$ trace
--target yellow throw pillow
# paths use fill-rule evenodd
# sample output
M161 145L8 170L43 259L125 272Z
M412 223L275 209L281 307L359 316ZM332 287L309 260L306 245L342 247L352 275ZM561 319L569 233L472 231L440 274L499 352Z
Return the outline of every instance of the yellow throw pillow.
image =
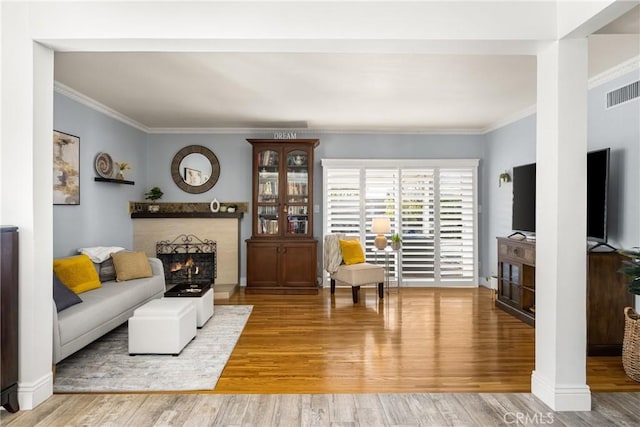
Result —
M130 252L123 251L111 254L116 274L116 280L117 282L140 278L150 277L153 275L151 266L148 260L147 255L143 252Z
M361 245L358 240L339 240L341 248L343 260L346 265L356 264L365 262L365 258L363 250Z
M54 259L53 264L53 269L59 280L76 294L79 294L102 286L95 268L90 258L86 255L79 255L65 258Z

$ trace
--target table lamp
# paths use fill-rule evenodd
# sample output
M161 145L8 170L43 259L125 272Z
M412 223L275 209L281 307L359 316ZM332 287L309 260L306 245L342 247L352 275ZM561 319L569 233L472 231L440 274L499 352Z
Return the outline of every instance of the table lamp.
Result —
M372 221L372 232L378 234L374 241L374 245L381 250L385 249L387 245L387 240L383 233L390 233L390 221L389 217L374 217Z

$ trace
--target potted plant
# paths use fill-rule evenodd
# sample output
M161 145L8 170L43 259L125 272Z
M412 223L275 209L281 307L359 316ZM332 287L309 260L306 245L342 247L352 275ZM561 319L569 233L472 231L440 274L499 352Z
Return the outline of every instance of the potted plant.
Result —
M400 249L402 243L402 239L399 233L394 233L391 237L391 245L392 249L396 250Z
M499 187L501 187L501 184L511 182L511 178L508 172L506 170L505 172L500 174L499 177Z
M151 188L150 190L145 193L145 199L147 200L151 200L152 204L151 203L148 207L149 212L158 212L160 207L158 204L155 204L156 200L158 200L162 198L163 194L164 194L160 188L156 186L156 187Z
M631 307L624 308L625 322L625 330L623 342L623 350L622 359L624 371L629 377L635 381L640 382L640 315ZM618 252L630 259L623 261L624 267L617 271L626 275L628 279L628 291L635 295L640 295L640 246L629 250L622 250Z

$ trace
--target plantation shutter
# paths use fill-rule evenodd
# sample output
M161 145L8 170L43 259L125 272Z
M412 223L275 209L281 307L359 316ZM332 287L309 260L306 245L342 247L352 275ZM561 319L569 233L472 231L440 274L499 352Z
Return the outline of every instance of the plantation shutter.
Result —
M435 252L436 230L435 193L435 171L431 169L403 169L401 187L402 197L400 221L401 221L402 253L402 265L403 281L410 282L414 281L433 282L436 276L436 264Z
M454 281L458 282L473 279L474 271L474 229L475 203L473 171L468 169L440 169L439 178L439 195L440 253L439 260L441 281Z
M397 214L396 214L398 199L398 170L394 169L365 169L365 179L364 179L366 191L365 204L365 216L364 218L366 233L367 261L371 261L375 258L371 251L376 235L371 230L372 222L374 217L386 216L390 218L391 230L393 233L397 229L396 220Z
M361 192L360 187L360 169L331 169L325 171L325 201L326 221L327 227L324 234L337 233L343 233L352 235L356 235L360 234L361 227L360 214L360 196Z
M392 233L398 232L404 241L399 256L393 255L389 273L393 281L401 273L403 286L426 286L477 285L477 251L476 186L477 160L359 160L322 160L324 181L324 234L339 232L358 236L365 242L367 262L374 262L373 241L375 237L371 230L372 218L385 215L390 218Z

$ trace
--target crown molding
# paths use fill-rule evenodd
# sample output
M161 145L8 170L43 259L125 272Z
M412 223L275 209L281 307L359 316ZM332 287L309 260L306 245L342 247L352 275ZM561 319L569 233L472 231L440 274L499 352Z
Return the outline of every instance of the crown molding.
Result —
M307 128L303 129L289 128L148 128L148 134L253 134L271 134L275 132L282 132L283 130L301 135L332 134L392 134L396 135L403 134L413 135L417 134L422 135L479 135L483 133L483 129L434 129L412 130L388 128L374 129L335 128Z
M613 67L595 76L588 79L588 91L596 87L613 80L626 74L640 69L640 56L636 56ZM534 104L528 108L495 123L488 127L482 130L482 135L493 131L520 120L532 114L536 114L536 105Z
M640 69L640 54L611 68L593 77L588 80L588 89L592 89L603 84L613 80L626 74Z
M108 116L149 134L257 134L272 133L284 130L280 128L174 128L148 127L109 107L55 80L54 85L55 91ZM302 129L289 128L285 130L302 134L405 134L410 135L414 134L421 135L484 135L536 113L536 104L496 122L485 128L473 129L420 129L412 130L388 128L372 129L339 128L331 129L316 129L308 128ZM589 79L588 84L589 90L626 74L640 69L640 56L636 56Z
M483 129L482 134L486 134L506 126L510 124L518 121L524 118L536 113L537 109L537 104L535 104L530 106L525 109L513 114L502 120L495 122L487 128Z
M107 106L61 83L57 81L54 81L54 91L80 103L107 116L126 124L146 133L150 133L150 128Z

